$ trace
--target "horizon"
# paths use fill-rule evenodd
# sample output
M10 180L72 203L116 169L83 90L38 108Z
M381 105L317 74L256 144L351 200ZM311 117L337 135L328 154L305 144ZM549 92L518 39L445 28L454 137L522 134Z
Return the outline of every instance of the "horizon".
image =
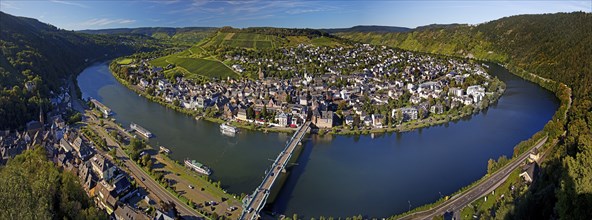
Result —
M299 28L325 29L332 28L347 28L357 26L381 26L413 28L434 24L459 24L476 25L505 17L518 15L581 12L592 13L592 1L415 1L299 1L228 1L206 0L184 1L179 0L159 1L126 1L116 2L92 1L65 1L61 0L41 1L8 1L0 2L0 11L16 16L33 18L65 30L92 30L126 28L168 27L172 28L195 27L218 27L229 26L237 28L258 27Z

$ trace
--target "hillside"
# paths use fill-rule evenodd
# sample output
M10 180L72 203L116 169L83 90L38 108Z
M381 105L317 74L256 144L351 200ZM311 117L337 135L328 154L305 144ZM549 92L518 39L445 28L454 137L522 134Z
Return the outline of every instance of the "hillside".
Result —
M186 27L182 28L160 27L143 27L141 28L117 28L111 29L89 30L83 30L79 31L80 33L95 34L107 34L111 35L116 34L137 34L155 38L163 40L170 40L176 42L188 43L192 44L198 42L214 33L217 28L209 27Z
M403 27L388 26L368 25L357 25L359 26L355 26L348 28L340 28L318 29L320 30L329 33L333 34L334 33L352 32L365 33L371 32L376 33L388 33L409 32L413 30L414 29Z
M325 46L332 47L344 45L348 42L319 30L307 29L261 28L251 28L237 29L229 27L224 27L219 29L216 33L187 49L180 52L157 58L150 61L152 65L163 67L173 67L164 71L168 78L174 78L174 76L183 75L188 78L201 82L214 78L220 79L241 77L243 75L230 68L231 64L226 58L220 56L220 52L231 50L242 50L273 51L285 47L295 47L301 44L308 44L316 46Z
M50 109L49 96L51 91L57 92L63 81L59 79L76 74L86 66L98 60L103 60L135 52L141 49L148 49L155 45L154 39L140 36L120 35L92 35L61 30L53 26L42 23L34 19L14 16L0 12L0 45L2 49L0 56L0 129L12 129L22 127L27 122L38 116L40 105L46 111ZM25 89L25 82L32 82L34 88L30 90Z
M62 172L55 166L53 162L47 160L44 147L37 146L34 150L28 150L9 161L6 166L1 167L0 172L0 211L0 219L108 219L107 213L101 210L95 206L93 200L89 198L79 182L78 177L70 172Z
M558 14L513 16L493 21L476 26L462 25L435 25L425 26L408 33L389 33L385 34L373 33L339 33L335 35L356 41L374 44L386 45L409 50L490 60L500 62L508 62L518 67L532 71L544 77L549 77L556 79L580 90L577 94L589 94L591 90L572 83L583 76L585 72L592 72L591 63L581 61L592 56L592 49L584 45L591 45L592 28L591 15L587 13L562 13ZM588 81L580 85L591 85L592 81Z
M351 40L374 44L386 45L409 50L464 57L473 57L507 64L508 68L515 72L519 73L523 70L567 84L573 89L573 101L563 128L567 133L551 151L542 165L540 177L525 195L517 200L511 208L507 208L506 219L592 219L592 169L590 165L592 158L592 67L592 29L592 17L590 13L575 12L552 14L511 16L475 26L462 25L442 26L435 25L419 29L406 33L390 33L386 34L368 33L338 33L337 35Z

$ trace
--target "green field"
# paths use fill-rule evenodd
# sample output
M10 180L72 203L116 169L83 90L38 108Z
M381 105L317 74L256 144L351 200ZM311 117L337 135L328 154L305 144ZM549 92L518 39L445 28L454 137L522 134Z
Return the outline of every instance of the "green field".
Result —
M123 59L117 62L119 65L128 65L133 62L133 59L129 58L125 58L127 59Z
M278 45L281 39L275 36L258 34L250 33L223 33L221 32L208 41L205 46L223 45L231 47L238 47L256 49L268 48L272 48L274 45Z
M220 62L216 61L199 58L179 58L175 60L175 64L179 67L183 68L189 72L195 74L197 74L213 78L214 77L220 78L224 78L224 79L228 77L235 78L238 76L236 73Z
M210 78L225 78L229 77L234 78L239 77L235 72L219 61L208 59L204 59L205 51L201 47L195 46L184 51L155 59L149 62L155 66L165 67L170 64L176 65L176 69L181 68L181 70L176 70L184 73L185 77L190 78L195 78L196 74Z

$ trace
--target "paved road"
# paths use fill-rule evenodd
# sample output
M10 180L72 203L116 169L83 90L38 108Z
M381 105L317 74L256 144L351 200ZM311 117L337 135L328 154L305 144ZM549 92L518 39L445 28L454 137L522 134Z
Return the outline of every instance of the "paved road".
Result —
M449 211L459 211L472 202L490 193L503 183L508 177L512 171L518 167L528 158L529 154L532 150L540 148L547 140L547 137L545 137L529 150L525 152L482 182L474 186L470 189L462 194L453 197L447 201L429 210L418 212L405 216L399 219L431 219L436 216L441 215Z
M259 214L260 209L263 207L266 200L269 195L272 186L279 174L289 161L292 153L297 146L301 139L306 133L311 123L309 120L297 132L293 137L293 140L285 150L281 152L277 159L275 160L271 170L267 174L261 185L256 189L253 197L250 201L247 207L245 207L245 212L241 217L241 219L249 219L247 220L257 219Z
M79 99L78 95L75 88L75 85L73 81L77 79L73 76L71 76L68 81L68 85L71 103L73 109L81 113L82 114L84 114L85 108L83 104L81 99Z
M181 215L185 219L202 219L201 214L190 208L176 197L172 195L164 188L160 185L150 176L141 169L136 163L129 159L126 153L121 149L120 145L107 134L105 130L97 126L90 126L95 129L101 137L106 139L109 146L115 146L116 152L117 157L124 162L125 166L129 169L131 173L139 183L144 185L150 193L152 193L156 196L163 201L170 201L175 203L177 209Z

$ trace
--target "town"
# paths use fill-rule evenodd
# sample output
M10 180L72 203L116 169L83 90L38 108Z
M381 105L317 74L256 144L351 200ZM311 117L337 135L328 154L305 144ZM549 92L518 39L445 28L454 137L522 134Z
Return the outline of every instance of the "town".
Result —
M89 197L113 219L177 219L184 216L197 216L219 218L232 218L233 214L238 215L238 201L231 204L229 198L215 199L210 195L204 196L211 200L201 201L185 198L186 202L180 203L178 198L171 195L166 188L176 190L172 183L180 180L162 175L163 171L153 170L153 166L160 161L148 153L152 150L132 133L132 129L124 129L111 120L103 120L101 116L113 114L108 107L93 98L86 105L74 95L70 95L72 90L62 86L51 100L52 110L46 113L40 107L38 119L28 122L23 131L0 131L0 165L5 165L12 159L28 150L42 149L49 161L53 162L60 170L74 174ZM210 186L204 184L184 186L192 189L199 186L195 194L209 194ZM171 151L161 146L157 158L164 158ZM193 173L189 167L180 172ZM137 149L128 149L137 144Z
M386 131L406 123L417 122L435 116L442 116L455 114L465 116L486 107L500 96L505 86L502 82L488 74L482 65L466 60L421 54L362 44L356 44L347 48L314 47L309 45L265 51L256 51L237 48L223 48L217 55L231 64L235 72L246 77L217 79L200 84L181 76L167 78L165 73L172 65L162 67L150 65L149 59L138 59L131 64L117 65L111 70L119 77L130 82L141 92L173 106L208 117L275 128L297 127L305 121L310 119L320 129L364 129L376 131Z

